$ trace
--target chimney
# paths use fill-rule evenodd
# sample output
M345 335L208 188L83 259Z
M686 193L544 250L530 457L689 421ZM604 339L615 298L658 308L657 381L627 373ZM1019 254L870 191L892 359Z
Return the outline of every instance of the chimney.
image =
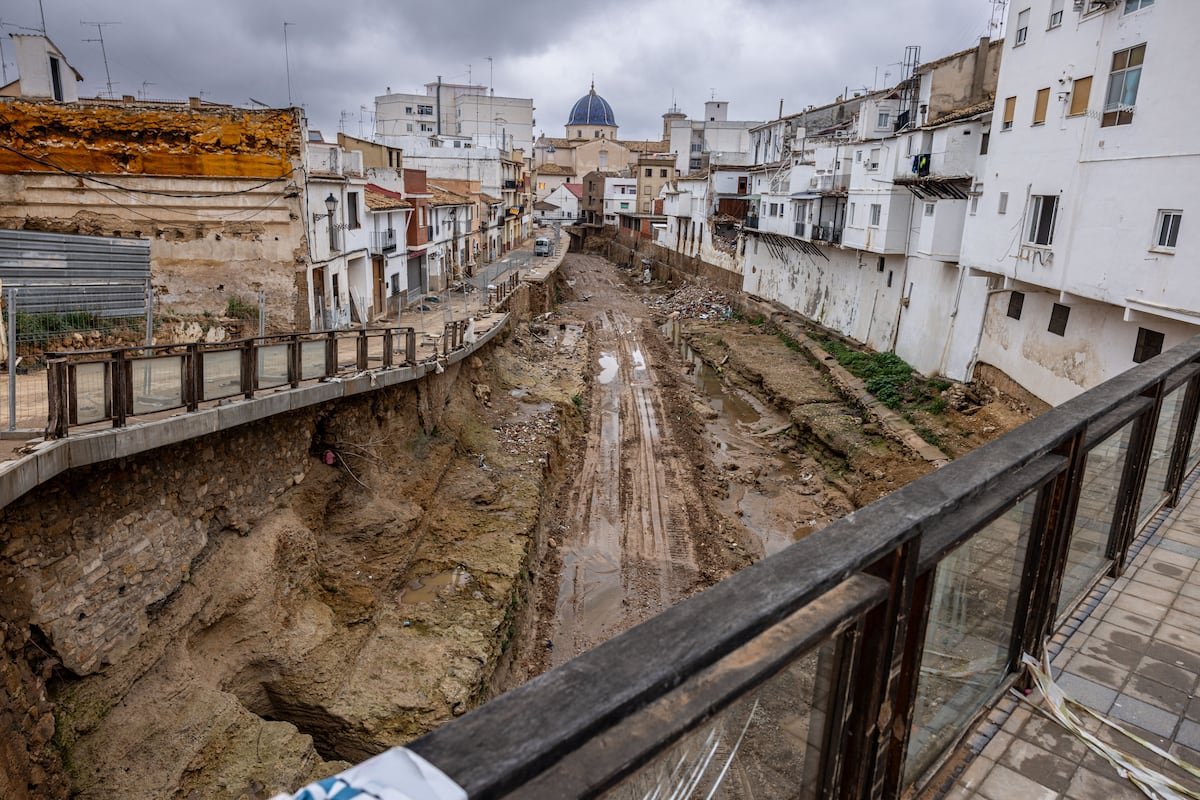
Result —
M982 101L985 97L986 83L988 72L987 66L990 47L990 38L985 36L980 38L975 55L974 66L972 77L970 103L974 104Z
M199 109L201 106L201 99L198 97L189 97L188 100L189 106L193 109Z
M121 99L123 104L129 104L135 102L135 97L131 95L123 95Z

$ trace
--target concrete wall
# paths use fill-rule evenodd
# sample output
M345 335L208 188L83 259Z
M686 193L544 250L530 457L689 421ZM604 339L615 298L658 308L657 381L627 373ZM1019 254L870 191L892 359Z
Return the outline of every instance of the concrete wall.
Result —
M230 294L251 298L261 289L267 292L268 318L286 328L307 322L305 214L304 199L288 187L301 183L301 116L288 110L189 109L154 106L89 106L13 101L4 104L5 123L0 125L0 142L21 152L50 153L53 164L127 187L124 192L27 160L8 150L0 150L0 227L149 239L152 275L161 303L180 313L223 312Z

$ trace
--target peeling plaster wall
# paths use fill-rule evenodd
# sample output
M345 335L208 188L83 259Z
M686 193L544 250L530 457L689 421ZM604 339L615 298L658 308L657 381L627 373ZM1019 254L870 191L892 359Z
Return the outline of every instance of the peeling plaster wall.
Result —
M904 257L880 256L838 248L820 248L830 259L815 258L784 247L782 261L757 236L749 235L747 239L744 258L743 291L781 303L817 323L880 351L890 351L893 347L902 288L905 284ZM878 271L879 258L884 258L884 271ZM889 272L892 278L892 286L887 285Z
M1058 294L1028 291L1025 295L1020 321L1007 316L1010 291L992 294L987 307L978 360L996 367L1044 401L1057 405L1134 366L1132 359L1139 323L1123 322L1121 308L1076 299L1071 305L1065 335L1061 337L1047 331L1053 304L1059 299ZM1194 326L1151 317L1139 325L1165 333L1164 351L1189 339L1195 332Z
M927 375L939 374L958 381L970 380L975 345L978 339L979 326L987 301L988 280L984 277L971 277L956 264L914 256L909 256L907 266L904 293L908 300L907 306L902 305L895 352L920 372Z
M161 304L179 313L223 312L230 296L237 294L251 301L258 290L265 290L271 327L291 328L307 319L303 279L307 251L299 172L303 122L298 113L286 110L196 109L151 106L98 106L11 101L0 104L0 143L41 162L0 149L0 227L150 239L152 275ZM96 178L87 181L49 165ZM97 182L104 181L134 191L125 191Z

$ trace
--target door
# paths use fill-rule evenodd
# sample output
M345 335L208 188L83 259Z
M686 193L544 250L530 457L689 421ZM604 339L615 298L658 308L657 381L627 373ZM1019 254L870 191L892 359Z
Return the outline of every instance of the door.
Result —
M374 287L374 312L377 314L382 314L384 310L386 302L386 294L384 271L384 259L382 255L374 255L372 259Z
M321 329L327 327L326 316L327 304L325 291L326 273L325 267L317 267L312 271L313 301L313 307L317 321L315 327Z

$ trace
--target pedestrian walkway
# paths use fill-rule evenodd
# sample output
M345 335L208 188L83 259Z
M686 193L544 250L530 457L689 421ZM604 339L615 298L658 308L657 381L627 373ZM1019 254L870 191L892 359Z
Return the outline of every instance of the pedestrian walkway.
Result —
M1065 693L1139 737L1191 765L1200 767L1200 700L1194 696L1200 680L1200 485L1194 474L1177 509L1160 512L1133 547L1137 552L1123 578L1102 580L1049 645L1054 679ZM984 798L988 800L1067 798L1074 800L1141 798L1147 796L1073 733L1035 710L1033 706L1010 695L1001 700L966 739L949 763L957 766L923 793L928 798ZM1149 767L1195 791L1200 791L1200 779L1097 720L1083 715L1083 728ZM1034 692L1028 699L1040 703L1040 694Z

